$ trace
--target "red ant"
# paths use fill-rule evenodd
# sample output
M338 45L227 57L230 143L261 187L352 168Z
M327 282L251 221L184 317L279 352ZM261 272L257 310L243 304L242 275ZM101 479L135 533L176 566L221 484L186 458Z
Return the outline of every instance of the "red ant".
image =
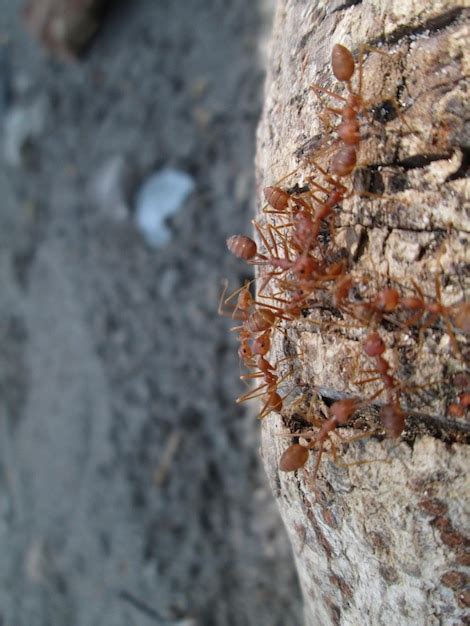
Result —
M363 349L366 355L374 359L375 369L371 371L378 374L378 378L373 378L363 381L361 381L357 384L363 384L377 380L382 380L387 396L387 400L389 404L395 403L396 399L393 394L397 389L399 385L389 371L391 367L387 360L382 356L386 349L385 343L377 332L373 331L368 334L363 344Z
M362 88L362 53L360 63L358 89L355 93L350 82L355 70L354 58L349 50L340 44L335 44L333 48L331 57L332 71L337 80L346 83L349 94L347 98L315 84L309 87L315 91L324 93L345 103L342 109L326 107L328 112L338 115L342 118L342 122L335 128L340 140L344 145L339 148L333 156L330 163L331 172L342 177L350 175L357 164L357 153L356 148L361 140L360 128L358 119L358 115L364 108L364 102L361 94Z
M313 481L316 478L320 464L325 442L329 438L334 452L334 445L330 438L332 432L340 425L346 424L357 410L370 403L374 396L367 401L361 401L356 398L334 401L329 410L331 417L322 423L318 432L307 431L299 434L304 439L310 440L305 446L298 443L292 444L282 454L279 463L279 470L286 472L295 471L303 467L308 459L308 452L319 442L320 446L313 473ZM381 421L388 438L398 438L403 431L405 423L405 414L396 400L384 405L380 411ZM365 437L364 432L359 437ZM348 440L357 439L355 437Z
M220 298L218 310L218 315L228 315L233 319L243 321L247 329L252 332L261 332L270 329L274 324L277 317L281 319L291 319L284 316L284 310L278 307L256 300L252 295L249 288L253 281L247 282L240 288L224 299L228 285L228 281L224 281L224 288ZM236 296L238 295L236 304L232 311L226 311L223 307L229 303ZM238 330L238 327L231 330Z
M427 313L430 315L420 328L420 345L422 344L424 331L433 324L440 315L443 319L455 354L461 355L457 340L452 327L452 322L455 327L465 333L470 333L470 303L465 302L448 307L442 304L440 284L437 274L435 280L435 284L436 300L432 302L426 302L423 291L413 279L412 282L418 296L400 298L400 305L402 308L416 313L412 317L405 321L406 326L411 326L421 319Z
M265 210L265 213L284 214L288 208L290 204L296 206L301 205L304 209L311 210L311 207L301 198L297 196L293 196L279 187L273 186L269 186L264 189L264 194L267 202L273 210Z
M311 90L324 93L344 103L342 108L325 107L327 112L340 116L342 121L334 128L339 138L340 146L331 159L330 168L333 173L341 177L349 176L357 165L357 149L362 139L358 116L366 111L366 108L372 103L366 103L362 95L363 55L368 46L361 46L359 57L358 78L357 91L353 90L351 80L354 74L356 67L352 53L344 46L340 44L335 44L332 49L331 62L333 74L338 81L345 83L348 91L347 97L344 96L315 84L310 85ZM384 51L373 49L379 53L388 56Z
M405 427L405 413L396 399L395 401L391 401L381 407L380 414L382 425L388 438L398 438L402 433Z
M280 361L274 366L260 353L256 360L256 365L258 371L240 376L242 380L257 378L263 378L264 382L260 385L241 396L237 399L237 403L239 403L262 396L265 396L265 402L257 417L261 419L268 415L272 411L280 412L283 406L283 402L287 396L287 394L283 399L278 392L279 385L291 374L288 373L281 378L275 374L275 368L279 365Z
M278 279L291 270L295 277L300 280L307 279L313 275L315 271L320 268L320 261L311 255L308 249L302 251L298 250L293 259L289 250L286 238L281 235L276 229L268 225L268 234L269 235L265 236L259 224L255 222L253 222L259 236L267 250L267 254L263 255L262 259L253 262L253 264L261 266L271 266L273 269L265 274L262 285L258 291L259 294L263 292L270 281L274 278ZM279 255L278 244L275 239L275 236L279 236L282 249L283 256ZM268 243L267 236L272 240Z
M329 407L330 418L324 422L320 422L320 428L317 432L308 431L301 433L302 437L311 441L304 448L310 451L318 442L320 446L313 473L313 480L315 480L320 464L326 440L330 439L331 433L340 425L346 424L352 416L363 404L356 398L338 400ZM287 448L281 457L279 466L282 471L293 471L298 469L306 463L308 456L296 447L298 444L294 444Z
M380 323L384 319L385 314L394 312L398 307L400 300L400 293L394 288L386 287L375 294L371 300L351 305L350 313L360 321L368 325Z

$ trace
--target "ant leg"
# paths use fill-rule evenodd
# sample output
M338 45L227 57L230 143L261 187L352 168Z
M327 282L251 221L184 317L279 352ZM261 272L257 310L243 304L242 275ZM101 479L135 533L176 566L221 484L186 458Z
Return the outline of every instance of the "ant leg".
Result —
M318 183L316 182L314 177L311 176L307 178L307 180L308 184L314 187L318 190L326 194L330 194L330 190L329 190ZM317 203L320 204L324 204L324 202L323 201L312 194L312 196Z
M376 47L364 43L359 46L358 74L358 88L357 92L360 97L362 94L363 68L365 52L376 52L381 55L390 58L392 55Z
M264 234L263 234L261 226L254 220L252 220L252 223L255 228L260 239L263 244L266 248L270 257L274 257L278 255L276 255L277 250L276 249L273 253L273 249L271 246L268 242Z
M223 310L223 306L227 303L228 299L224 300L225 295L228 288L228 279L224 278L222 282L223 288L219 301L218 310L218 315L227 316L232 315L228 312Z
M282 270L278 272L274 271L268 272L265 277L261 285L258 289L258 297L270 298L270 294L265 294L265 290L269 283L272 279L281 276L287 272L287 270Z
M268 397L261 410L258 414L256 418L260 420L265 418L273 410L270 406L270 397L268 394Z
M320 445L320 446L315 464L312 476L312 482L315 483L320 464L324 448L324 441L322 441Z
M441 288L439 276L437 269L434 277L436 298L436 302L441 310L441 314L447 329L453 352L460 360L465 361L458 344L456 336L453 330L447 308L442 303L441 292ZM443 243L440 247L436 261L436 264L440 264L440 259L445 250L445 246Z
M381 434L382 431L379 429L372 429L370 430L361 432L361 433L347 437L345 437L337 430L334 435L338 436L341 441L341 444L347 444L367 438L377 434Z
M240 321L246 321L246 315L241 311L240 314L236 314L239 307L235 306L232 312L224 310L224 306L228 304L232 299L245 289L246 289L254 282L254 278L252 281L246 281L244 285L235 291L229 296L224 300L225 295L228 287L228 280L224 279L222 282L223 286L223 290L221 296L219 300L218 310L218 314L222 316L230 317L235 320Z
M279 258L281 256L279 255L278 242L274 234L275 231L270 223L266 223L265 227L266 233L266 237L268 238L271 243L272 249L274 253L273 255L275 258ZM268 265L270 264L268 260Z
M447 329L447 332L452 345L452 349L456 357L460 359L461 361L465 363L465 359L461 351L449 317L448 312L443 312L442 316Z
M236 403L239 404L243 402L257 398L262 396L266 392L264 391L269 385L269 383L264 383L244 394L236 399Z
M265 246L267 247L271 260L268 258L263 265L272 265L273 258L279 260L279 256L278 243L275 238L274 233L278 235L281 240L279 243L282 243L284 254L285 252L285 260L291 263L291 259L288 253L288 243L287 238L279 233L273 225L267 223L266 226L268 233L267 235L271 241L271 245L269 244L265 235L263 234L261 226L253 219L252 222L257 231L260 238Z
M284 258L290 261L291 259L289 253L289 240L285 234L280 232L280 228L292 227L295 224L286 223L288 224L283 224L278 226L274 226L269 223L269 228L272 240L274 238L273 231L279 238L279 243L282 244L282 249L284 253ZM279 253L277 248L277 244L275 243L276 256L279 257Z
M347 103L347 99L337 93L322 87L321 86L314 83L310 85L310 87L313 91L326 94L332 97Z
M342 190L346 191L346 189L342 183L331 176L323 167L319 165L315 160L311 160L315 167L325 178L330 184L332 184L334 189L338 190ZM331 190L321 189L327 193L331 193Z
M363 71L363 65L365 52L375 52L385 57L391 58L393 55L378 48L367 44L361 44L359 50L358 73L358 83L357 92L360 97L362 97ZM397 115L400 120L408 129L411 133L415 133L401 113L401 104L394 96L386 97L386 100L381 100L381 102L390 102L392 103ZM369 107L380 102L369 101L364 104L364 112L367 116L368 112L365 110L365 106Z
M244 374L240 375L239 379L244 381L248 380L251 380L255 378L260 378L264 377L264 373L260 371L256 371L248 374Z
M357 93L361 98L362 96L363 71L364 54L366 49L365 44L361 44L360 48L359 48L358 71L358 80Z
M358 465L362 465L376 462L380 462L389 463L391 462L388 456L383 458L366 459L362 460L354 461L349 463L345 463L336 459L335 454L333 460L338 467L346 468ZM345 439L338 433L335 433L340 437L342 445L369 438L382 432L378 429L373 429L354 435Z
M380 375L377 375L377 376L362 380L358 381L353 381L353 384L357 386L363 385L367 384L371 382L376 382L382 379ZM376 370L372 370L371 373L375 371ZM365 373L366 373L366 371L362 371Z

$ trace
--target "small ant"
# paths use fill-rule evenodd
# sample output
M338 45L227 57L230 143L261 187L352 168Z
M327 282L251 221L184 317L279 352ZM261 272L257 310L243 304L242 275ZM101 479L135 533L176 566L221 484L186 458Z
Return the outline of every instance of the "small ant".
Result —
M308 431L301 433L302 438L310 440L305 447L306 450L311 450L316 444L320 443L320 448L317 456L313 474L313 480L315 480L320 464L324 448L325 442L330 439L330 435L339 425L343 425L347 423L355 412L364 404L356 398L335 401L329 408L330 418L323 422L319 422L320 427L318 431ZM280 460L279 466L282 471L293 471L298 469L304 465L308 459L308 454L302 453L296 446L301 444L293 444L285 450Z
M381 50L364 45L360 48L358 68L358 79L357 90L353 89L351 81L355 71L356 65L351 51L341 44L335 44L332 50L331 61L332 71L336 79L345 84L348 92L347 97L315 84L309 86L314 91L324 93L344 103L342 108L325 107L326 111L340 117L341 121L334 129L338 136L339 147L330 160L330 170L339 177L347 177L352 173L357 164L357 149L362 139L360 128L359 115L366 112L367 108L374 103L365 101L362 95L363 65L363 56L367 48L385 56L389 55Z

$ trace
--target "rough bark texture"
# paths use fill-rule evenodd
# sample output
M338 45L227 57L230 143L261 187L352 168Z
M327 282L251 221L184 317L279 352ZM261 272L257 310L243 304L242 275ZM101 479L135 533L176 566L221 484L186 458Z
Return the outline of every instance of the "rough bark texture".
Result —
M263 205L262 190L298 167L288 184L301 181L313 171L306 157L324 143L325 127L319 116L323 106L308 85L315 83L337 91L329 63L332 44L341 43L356 53L362 43L378 46L389 56L371 52L365 60L363 95L384 113L381 103L392 97L400 102L403 114L383 123L370 124L360 152L360 166L354 176L355 189L359 184L382 194L382 198L364 198L354 194L343 203L336 219L338 239L353 257L353 276L383 286L387 280L409 294L413 293L412 277L432 299L436 298L435 275L439 275L443 304L450 305L465 299L465 256L468 249L468 161L470 142L470 117L466 92L470 70L468 4L446 0L430 3L425 1L301 2L282 0L278 6L273 36L264 114L259 128L257 166L259 205ZM467 420L446 417L447 407L459 391L454 387L455 373L464 369L442 324L427 330L423 348L418 352L416 335L381 329L395 350L387 352L401 379L414 386L440 382L406 396L408 415L406 432L396 447L376 436L354 442L341 452L341 464L380 458L388 461L342 466L326 454L314 486L311 481L314 453L305 470L283 475L278 469L278 461L289 440L278 435L295 431L295 410L264 419L262 457L292 542L305 599L306 624L353 624L448 625L465 623L470 597L468 586L468 486L464 470L469 460ZM320 393L316 411L322 412L322 401L365 393L354 381L362 376L356 372L370 365L361 356L360 341L367 329L330 324L314 325L311 312L306 320L286 324L285 335L278 333L278 356L301 354L287 387L293 399L300 388ZM374 407L353 426L374 423Z

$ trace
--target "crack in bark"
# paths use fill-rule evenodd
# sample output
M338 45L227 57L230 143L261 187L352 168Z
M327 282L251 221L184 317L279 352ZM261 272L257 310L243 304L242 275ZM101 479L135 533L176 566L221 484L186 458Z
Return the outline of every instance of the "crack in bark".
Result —
M468 177L470 173L470 148L461 147L462 153L462 161L460 166L457 171L452 174L446 178L445 182L448 182L460 179L464 179Z
M463 6L458 6L438 16L431 18L417 26L411 25L403 25L399 27L394 31L388 35L384 36L380 36L370 41L370 45L377 45L381 44L392 45L398 43L400 40L411 37L440 31L451 26L458 21L462 14L466 14L468 10Z
M428 233L438 235L442 235L448 232L448 229L440 227L432 227L426 228L422 227L402 226L397 225L392 226L385 224L381 226L379 225L372 225L369 223L364 223L361 221L355 221L347 226L355 225L360 226L365 229L389 230L394 231L416 233ZM459 234L470 234L470 231L462 228L456 228L454 225L453 230ZM341 211L341 213L348 216L355 217L357 212L345 209Z
M352 260L356 265L362 256L363 256L367 249L369 241L369 237L367 229L363 227L360 234L359 239L355 253Z
M446 160L451 159L452 153L446 153L428 154L424 153L422 154L418 154L408 157L404 159L398 160L392 165L396 166L401 167L406 171L425 168L433 162L442 160Z
M355 6L361 4L362 4L363 0L345 0L345 2L331 11L331 14L333 14L351 7L351 6Z
M418 436L427 435L449 444L453 443L470 444L470 424L452 421L445 418L423 412L411 411L406 411L406 428L400 440L412 444ZM372 426L380 425L378 415L381 406L377 404L372 404L369 408L368 412L361 415L361 419L367 422L367 430ZM321 386L318 391L323 401L327 404L331 404L338 399L329 389L324 394ZM358 420L358 417L342 427L346 430L355 429L355 424ZM383 441L384 435L378 433L370 436ZM354 396L343 396L345 398Z

